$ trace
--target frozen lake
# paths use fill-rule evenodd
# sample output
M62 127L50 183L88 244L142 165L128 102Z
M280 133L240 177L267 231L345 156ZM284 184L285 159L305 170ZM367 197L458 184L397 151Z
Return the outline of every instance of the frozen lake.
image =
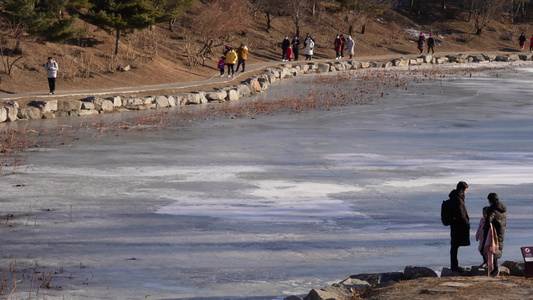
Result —
M393 88L384 98L378 97L368 105L351 105L296 114L259 115L255 118L209 120L184 128L169 128L159 131L125 132L94 138L82 137L70 146L31 152L21 167L0 177L0 213L12 213L19 218L15 226L2 225L0 267L4 268L17 258L19 265L33 266L36 262L50 269L62 269L55 282L62 287L41 292L51 297L106 299L121 298L172 299L281 299L292 294L303 296L311 289L342 280L350 275L367 272L402 271L406 265L428 266L436 270L449 265L449 228L440 224L440 204L461 179L470 185L466 203L471 219L471 246L459 248L459 261L462 266L478 265L482 262L475 239L475 233L488 193L496 192L508 209L508 223L502 260L522 261L519 247L533 245L532 216L533 172L533 65L523 65L512 70L494 70L410 84L408 88ZM304 76L274 84L263 98L302 97L315 86L315 76ZM357 75L352 82L328 83L329 87L351 96L354 92ZM26 225L30 204L34 218Z

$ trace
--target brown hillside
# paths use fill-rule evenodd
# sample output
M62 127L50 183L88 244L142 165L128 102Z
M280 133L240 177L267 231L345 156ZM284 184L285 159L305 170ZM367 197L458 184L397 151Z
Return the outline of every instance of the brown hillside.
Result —
M113 36L90 24L80 20L78 25L87 28L87 33L78 41L62 44L42 43L29 39L22 41L23 58L16 62L12 74L6 75L1 64L0 68L3 72L0 93L14 94L47 91L45 72L42 67L48 56L53 56L59 64L58 90L67 91L161 84L201 80L216 75L216 62L220 54L214 53L206 59L205 65L190 66L187 62L186 44L198 45L186 28L176 25L174 32L169 32L167 24L156 25L151 29L132 34L121 40L119 57L113 57ZM444 10L437 5L422 17L414 14L407 9L390 10L379 16L370 19L365 34L355 33L356 57L391 55L399 56L417 53L415 39L419 31L434 33L437 39L436 52L503 51L519 51L517 39L521 31L529 32L530 26L526 23L504 24L505 16L500 16L501 20L493 20L482 36L477 36L465 13L454 7ZM250 49L248 65L263 61L280 60L280 49L278 45L285 35L293 35L294 26L289 17L275 17L270 32L266 32L266 20L263 14L256 13L245 37L236 32L228 33L231 45L236 46L244 42ZM348 27L343 21L344 14L323 6L318 16L305 18L301 27L301 36L308 32L316 38L315 59L334 58L333 41L340 28L346 36ZM121 72L117 70L128 65L132 67L131 71ZM223 47L216 47L215 52L221 51Z

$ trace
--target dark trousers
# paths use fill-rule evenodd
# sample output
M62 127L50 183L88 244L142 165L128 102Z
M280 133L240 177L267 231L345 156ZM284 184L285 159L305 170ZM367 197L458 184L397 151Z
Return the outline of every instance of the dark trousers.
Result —
M434 46L428 46L428 52L427 50L428 55L431 49L432 53L433 55L434 53Z
M451 247L450 254L451 266L452 268L456 268L459 266L458 259L458 250L459 246L453 245Z
M221 68L220 71L220 75L224 75L224 68Z
M238 62L236 69L238 71L241 64L242 62L242 72L246 71L245 70L245 68L246 60L242 59L239 59Z
M56 78L48 78L49 88L51 93L55 92L55 86Z
M228 76L231 75L235 74L234 73L234 64L226 64L227 66L228 72Z

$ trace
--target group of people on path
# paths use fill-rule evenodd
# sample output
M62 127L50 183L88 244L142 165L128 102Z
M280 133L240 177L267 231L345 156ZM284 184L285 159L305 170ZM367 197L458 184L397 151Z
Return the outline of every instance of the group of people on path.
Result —
M524 32L522 32L519 38L519 45L522 51L523 49L524 51L525 47L526 37ZM532 52L533 52L533 33L530 39L530 46L529 51Z
M506 223L506 206L500 202L498 195L495 193L490 193L487 197L489 205L483 208L483 215L480 221L476 235L476 240L480 242L478 249L483 258L483 263L480 267L486 267L491 276L495 276L499 275L498 260L502 255ZM459 246L470 246L470 223L468 214L465 203L466 200L465 195L469 187L466 182L460 181L454 190L449 193L449 198L451 202L450 207L453 219L451 226L451 248L450 252L451 270L457 272L461 273L465 271L459 264L457 255Z
M281 44L282 52L282 61L290 61L294 58L295 62L299 60L299 51L301 43L299 38L296 34L290 42L288 35L285 37ZM315 41L313 37L308 33L307 33L306 37L303 42L305 54L306 56L306 60L311 60L312 58L315 45Z
M427 44L428 50L427 48L427 53L428 55L431 49L432 53L433 54L434 54L435 40L433 34L430 34L429 38L426 39L424 32L421 32L418 38L417 47L418 45L418 50L420 51L420 55L422 55L424 50L424 45Z
M241 43L240 47L235 50L231 46L226 46L224 52L219 61L217 67L220 71L220 77L224 77L225 67L227 66L228 77L234 76L235 72L235 65L237 62L237 68L236 66L237 72L242 64L242 71L240 72L245 72L246 62L248 54L248 47Z
M348 51L348 54L350 59L352 58L354 54L354 50L355 42L351 36L348 36L348 39L344 38L343 34L339 34L336 38L334 43L334 47L336 54L336 59L340 59L344 58L344 51L345 47Z

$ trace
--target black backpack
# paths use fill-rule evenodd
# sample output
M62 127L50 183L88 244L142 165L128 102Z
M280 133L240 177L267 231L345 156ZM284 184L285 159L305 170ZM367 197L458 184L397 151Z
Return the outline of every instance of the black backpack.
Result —
M454 218L452 212L451 204L451 200L449 199L443 201L441 207L441 220L443 225L446 226L447 226L451 225Z

